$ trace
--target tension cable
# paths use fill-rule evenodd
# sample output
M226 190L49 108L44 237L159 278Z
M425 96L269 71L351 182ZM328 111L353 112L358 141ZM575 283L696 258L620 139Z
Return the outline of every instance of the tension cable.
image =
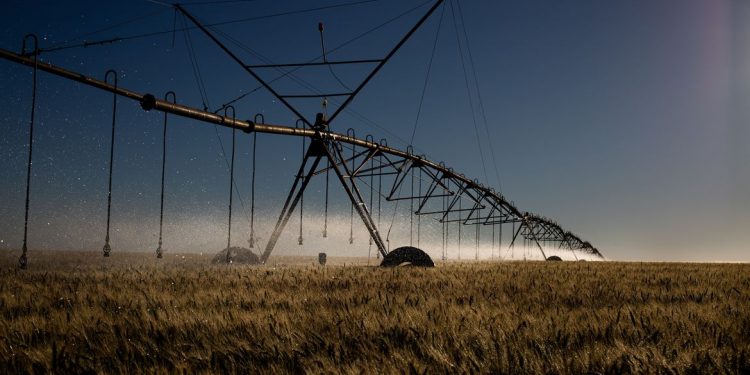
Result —
M460 60L467 92L467 97L469 104L477 143L485 179L485 181L489 181L486 166L485 159L479 133L478 128L471 91L469 85L469 80L465 64L463 50L461 41L459 37L458 30L459 26L457 22L453 5L453 2L450 2L455 29L455 34L459 52Z
M440 17L436 31L430 58L428 64L425 78L420 99L417 113L413 128L413 129L409 144L413 144L422 109L423 103L425 96L428 84L432 66L435 54L444 15L445 11L445 5L443 4Z
M489 133L486 115L478 79L468 37L468 33L466 31L465 22L461 6L460 1L456 1L456 5L461 23L461 27L465 41L466 49L470 66L474 79L480 113L482 116L483 124L486 135L494 170L498 185L498 190L502 193L502 188L492 140Z

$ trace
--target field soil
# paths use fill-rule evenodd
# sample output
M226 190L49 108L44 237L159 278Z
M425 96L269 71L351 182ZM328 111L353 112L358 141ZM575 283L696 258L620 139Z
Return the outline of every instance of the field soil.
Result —
M438 263L434 269L401 268L383 269L367 265L367 260L330 257L327 267L316 266L317 257L275 258L266 266L210 265L213 254L169 254L161 261L146 253L115 253L105 260L99 253L69 252L32 252L28 271L16 269L17 252L0 252L0 373L51 372L92 372L115 373L160 372L214 373L218 372L403 373L634 373L750 373L750 265L592 262L504 262Z

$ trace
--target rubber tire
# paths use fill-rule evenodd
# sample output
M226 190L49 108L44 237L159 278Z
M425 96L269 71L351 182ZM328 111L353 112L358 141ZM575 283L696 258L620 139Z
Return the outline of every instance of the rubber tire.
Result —
M380 266L383 267L395 267L405 265L417 267L434 267L434 263L429 255L422 250L415 247L405 246L396 249L388 253L383 259Z

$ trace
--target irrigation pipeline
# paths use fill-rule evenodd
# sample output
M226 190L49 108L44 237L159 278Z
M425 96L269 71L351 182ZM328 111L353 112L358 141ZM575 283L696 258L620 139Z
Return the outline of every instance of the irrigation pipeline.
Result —
M565 242L581 244L593 254L601 256L598 250L572 233L565 232L555 223L540 217L519 210L497 192L455 172L441 163L436 163L423 157L407 151L403 151L368 139L363 140L355 137L325 130L293 127L263 123L259 123L249 120L242 120L205 111L159 99L150 94L142 94L109 84L106 82L47 63L0 48L0 57L13 62L33 67L36 63L37 69L96 88L114 93L123 97L138 101L145 110L156 110L240 130L247 133L251 132L306 137L314 139L321 139L345 143L377 151L377 153L391 155L408 160L422 167L427 167L441 173L444 178L449 178L455 181L460 181L465 186L460 190L473 189L480 192L486 197L491 197L517 219L512 223L532 220L541 226L551 228L557 232L565 234ZM534 236L533 229L529 229L530 233Z

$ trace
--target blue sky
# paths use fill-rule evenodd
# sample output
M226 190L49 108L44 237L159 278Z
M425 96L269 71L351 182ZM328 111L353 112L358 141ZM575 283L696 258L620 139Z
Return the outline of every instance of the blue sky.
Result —
M498 188L521 209L545 214L592 243L611 259L645 260L748 261L750 210L749 126L750 78L750 5L741 1L465 1L460 2L487 121L485 133L475 91L472 95L485 162L483 169L463 74L451 8L439 9L353 102L350 109L331 126L340 132L352 127L360 137L388 138L389 144L404 148L412 133L432 47L437 34L436 52L413 144L417 151ZM103 237L111 95L40 73L31 212L30 247L100 249ZM327 48L331 48L420 4L425 5L330 55L331 59L381 58L430 5L420 1L382 0L318 11L219 26L220 30L243 42L247 50L231 45L248 63L260 63L258 54L273 62L303 62L321 54L317 22L324 22ZM172 117L170 121L165 242L173 251L216 251L225 240L228 175L221 143L228 148L231 131ZM83 37L91 41L173 29L174 11L149 1L97 2L9 1L0 15L0 47L17 51L26 32L40 34L42 48L111 26L109 30ZM155 246L162 114L142 112L137 103L119 99L113 219L115 249L147 250ZM109 68L118 70L121 86L159 96L173 89L181 103L203 107L182 32L164 34L100 46L75 48L42 55L46 61L99 78ZM0 247L20 248L31 70L4 61L0 63L0 112L1 124ZM298 165L300 140L268 136L259 137L259 209L264 217L275 216ZM195 29L190 32L211 110L258 85ZM256 1L185 5L200 20L211 23L344 3L340 1ZM320 243L315 209L322 205L320 180L306 199L311 211L305 230L310 242L304 249L294 248L295 230L288 230L279 252L314 254L322 246L335 247L341 254L367 254L366 236L359 226L355 247L340 246L335 237ZM262 112L269 123L293 125L295 117L261 89L237 103L237 117L248 118ZM238 135L238 195L249 200L249 136ZM297 75L323 90L343 90L326 70L309 69ZM335 194L341 236L348 237L348 203ZM367 71L341 67L335 72L348 86L357 83ZM305 89L288 80L278 82L279 91L303 94ZM311 118L320 107L319 102L297 103ZM246 214L241 214L232 230L246 231ZM403 231L393 239L404 242Z

